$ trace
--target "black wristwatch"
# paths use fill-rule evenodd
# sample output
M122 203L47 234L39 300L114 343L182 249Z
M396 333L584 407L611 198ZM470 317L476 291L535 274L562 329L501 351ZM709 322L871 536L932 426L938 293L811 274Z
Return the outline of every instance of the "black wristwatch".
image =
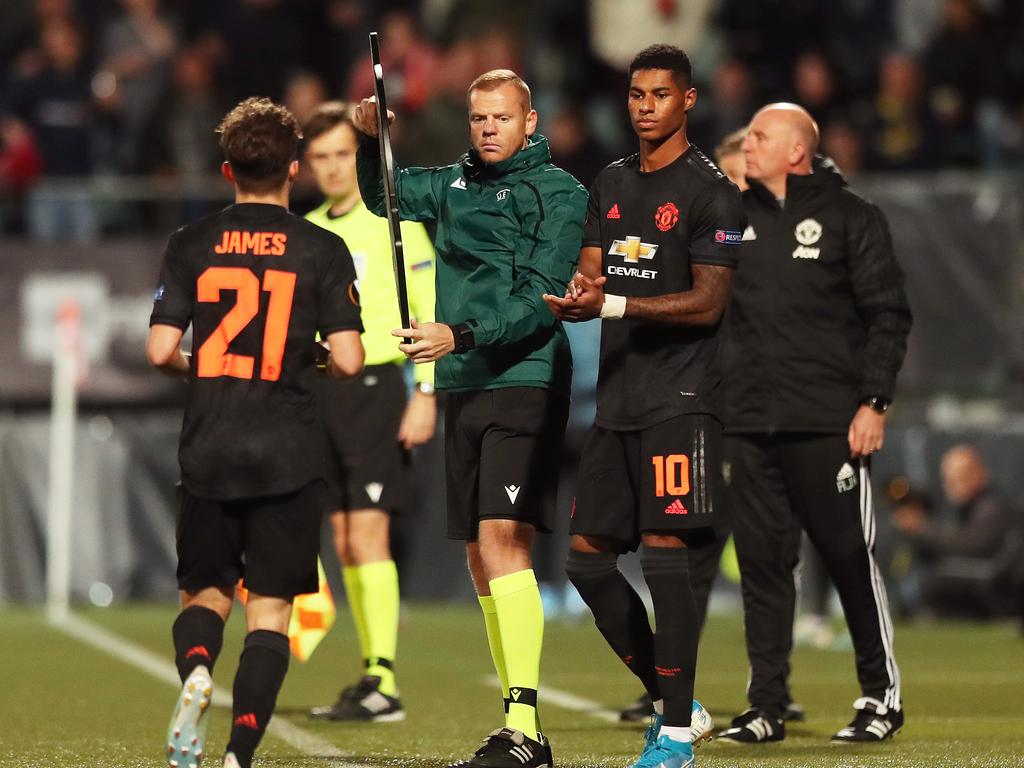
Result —
M449 325L453 333L455 346L453 352L455 354L461 354L467 352L475 347L475 336L473 328L469 322L465 322L457 325Z
M877 413L881 414L885 414L892 402L880 396L869 396L863 400L861 404L869 407Z

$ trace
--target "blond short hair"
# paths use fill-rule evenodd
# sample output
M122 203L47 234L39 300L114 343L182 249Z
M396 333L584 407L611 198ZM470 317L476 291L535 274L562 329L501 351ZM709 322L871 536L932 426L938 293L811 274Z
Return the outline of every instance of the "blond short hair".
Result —
M523 79L512 70L504 69L497 69L481 74L471 83L467 91L467 106L469 102L469 98L473 91L478 90L489 91L494 90L506 84L512 84L519 92L521 101L525 112L530 112L532 108L532 97L530 89Z
M743 127L727 135L717 146L714 151L715 161L720 162L722 158L740 152L742 145L747 133L747 128Z

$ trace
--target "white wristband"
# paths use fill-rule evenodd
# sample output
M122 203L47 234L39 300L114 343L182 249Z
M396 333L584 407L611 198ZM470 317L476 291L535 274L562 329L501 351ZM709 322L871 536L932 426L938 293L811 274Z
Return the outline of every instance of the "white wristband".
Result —
M605 294L604 301L600 313L601 319L620 319L624 316L627 300L625 296L609 294Z

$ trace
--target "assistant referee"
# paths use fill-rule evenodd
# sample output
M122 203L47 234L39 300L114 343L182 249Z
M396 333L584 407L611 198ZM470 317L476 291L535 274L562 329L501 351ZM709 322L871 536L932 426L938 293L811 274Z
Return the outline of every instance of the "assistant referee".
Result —
M356 178L357 133L351 119L352 107L339 101L321 104L304 127L307 159L326 202L306 216L308 220L342 237L350 249L357 274L364 329L361 339L367 355L364 373L347 381L319 380L318 400L326 434L328 496L334 546L341 564L346 594L359 639L364 675L353 685L344 688L335 705L314 708L310 714L318 719L383 722L405 719L395 677L399 607L399 582L389 543L390 516L412 514L410 449L431 439L436 419L432 364L415 366L416 387L409 399L402 369L407 361L390 331L401 324L387 222L371 213L363 202ZM434 319L434 250L423 224L408 221L401 226L406 255L406 276L411 314L421 323Z

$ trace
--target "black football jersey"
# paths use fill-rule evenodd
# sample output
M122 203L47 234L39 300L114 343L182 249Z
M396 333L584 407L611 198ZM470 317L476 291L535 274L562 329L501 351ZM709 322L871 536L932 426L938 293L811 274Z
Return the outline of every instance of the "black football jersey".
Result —
M641 172L637 154L611 164L598 175L591 190L583 245L602 248L602 273L607 279L605 293L636 297L648 297L683 292L692 289L692 265L737 266L745 222L740 192L704 154L692 146L678 159L664 168L648 173ZM718 326L711 328L663 325L625 318L603 321L596 421L602 427L621 430L642 429L680 415L705 412L720 417L718 346Z
M276 205L247 203L234 205L172 234L165 253L150 323L194 329L188 394L179 449L183 485L197 497L229 499L288 493L323 475L322 438L311 386L315 370L313 340L318 330L323 336L341 330L362 330L352 257L342 239Z

